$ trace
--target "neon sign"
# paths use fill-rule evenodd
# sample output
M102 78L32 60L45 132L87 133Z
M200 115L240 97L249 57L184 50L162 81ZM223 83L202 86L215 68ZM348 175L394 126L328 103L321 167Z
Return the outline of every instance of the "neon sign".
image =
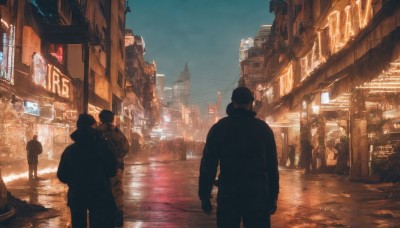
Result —
M280 79L280 96L283 96L287 94L292 90L293 86L293 67L291 62L288 67L281 76Z
M353 0L341 11L336 10L330 13L330 14L327 18L327 27L328 31L329 47L322 46L322 41L321 32L317 31L317 37L310 52L300 59L301 73L301 81L307 78L311 73L315 69L322 63L326 61L325 57L322 53L322 49L329 49L331 54L333 54L339 51L355 36L364 28L365 28L372 19L372 0Z
M33 57L33 79L34 83L43 87L43 88L47 88L47 64L45 60L39 54L35 54Z
M51 64L47 64L45 60L39 54L35 54L33 58L33 79L34 83L41 86L49 91L58 95L64 98L70 98L70 79L65 75L57 68Z
M274 90L273 86L270 86L266 91L264 95L268 98L267 99L268 103L272 103L274 100Z
M332 54L337 52L343 48L351 38L353 38L361 30L366 27L372 18L372 0L356 0L345 7L343 11L333 11L328 17L328 22L330 41L330 46ZM341 19L344 19L343 24ZM365 4L362 3L365 2Z
M47 89L54 93L59 95L60 96L65 98L69 98L70 86L70 79L60 72L60 70L54 66L49 64L48 67L48 78Z
M300 59L301 73L301 81L302 81L311 74L311 72L315 69L322 63L326 61L326 60L322 53L321 36L320 32L317 32L318 36L317 40L315 40L312 48L310 52Z
M2 43L3 47L2 53L0 50L0 77L5 79L11 83L12 84L14 84L14 67L15 45L15 26L6 24L6 23L2 18L1 23L6 25L7 28L9 28L9 33L4 32L3 35L2 39L3 45Z

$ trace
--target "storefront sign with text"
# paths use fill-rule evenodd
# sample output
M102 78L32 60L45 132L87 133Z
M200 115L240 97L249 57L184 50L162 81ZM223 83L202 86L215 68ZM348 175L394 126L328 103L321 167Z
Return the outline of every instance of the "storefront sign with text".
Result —
M39 54L35 54L33 60L34 64L33 65L33 81L37 84L45 88L53 93L58 95L64 98L70 98L70 79L65 75L55 66L47 63Z
M351 0L341 11L335 10L331 12L327 18L327 24L324 29L328 30L327 36L322 36L320 31L317 32L317 36L312 48L309 53L308 53L300 59L301 73L301 81L307 78L311 73L315 69L322 63L326 61L328 54L323 55L322 50L328 49L331 55L339 51L353 38L363 29L365 28L372 19L372 0ZM329 42L324 42L326 38Z

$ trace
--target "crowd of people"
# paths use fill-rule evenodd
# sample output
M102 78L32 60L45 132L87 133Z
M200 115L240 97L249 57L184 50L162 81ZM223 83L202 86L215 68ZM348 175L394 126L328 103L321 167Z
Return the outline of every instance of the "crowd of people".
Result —
M200 157L202 153L204 146L204 142L196 140L186 140L182 138L177 138L173 139L167 140L162 140L158 141L155 145L154 151L158 151L159 153L172 155L173 158L181 160L185 160L187 155L191 155L193 157Z
M279 178L276 145L272 130L265 122L257 119L252 109L253 98L250 91L244 87L239 87L232 93L232 103L228 105L226 111L228 116L222 119L213 126L208 134L206 143L194 140L188 140L181 137L173 139L157 141L151 144L149 140L147 145L151 145L149 149L154 153L172 155L172 159L186 160L188 154L194 157L202 157L200 166L199 187L199 196L204 213L210 213L212 206L210 202L212 187L216 179L218 165L219 165L217 223L219 227L236 227L242 218L245 225L261 227L270 227L270 216L276 211L279 188ZM131 134L130 142L125 136L114 124L114 114L108 110L103 110L99 115L100 123L97 123L94 117L88 114L81 114L78 119L76 131L71 134L71 139L75 142L66 148L61 157L57 173L58 180L68 185L68 204L71 214L72 227L87 227L87 220L94 227L119 227L123 225L124 206L123 195L124 157L130 152L134 154L144 149L143 140L139 134ZM328 166L332 166L332 160L335 160L333 173L344 175L348 174L349 146L347 137L342 136L336 145L329 145L324 148L320 146L314 147L308 140L302 139L298 148L296 144L290 144L287 150L286 157L281 157L284 165L289 164L289 168L304 168L306 175L321 171ZM37 178L38 155L43 151L36 135L27 145L30 178ZM300 153L297 165L296 148ZM260 217L254 217L254 212L259 213ZM268 190L264 189L267 184Z
M244 224L253 227L270 227L270 216L276 212L279 189L279 178L276 145L272 130L265 122L256 118L252 108L253 98L250 91L244 87L239 87L232 93L232 102L226 109L228 116L222 119L211 128L206 142L187 140L183 138L177 138L169 140L161 140L153 144L151 150L158 153L171 154L175 159L186 160L187 153L193 156L202 156L200 167L199 187L198 191L202 209L206 214L212 210L211 193L219 165L217 223L219 227L236 227L242 218ZM72 227L87 227L87 220L94 227L119 227L123 225L124 206L123 195L124 158L130 151L136 154L141 148L141 135L134 135L129 143L127 138L114 124L114 114L108 110L103 110L99 115L100 123L97 123L94 117L88 114L81 114L76 122L77 130L71 134L71 139L75 142L66 148L61 157L57 173L58 180L68 185L68 204L71 214ZM297 167L305 169L305 174L317 173L317 168L321 169L329 164L328 160L332 158L326 153L331 149L318 146L314 148L308 140L301 140L299 149L300 157ZM341 137L340 142L334 145L336 161L334 172L338 174L348 174L349 149L347 137ZM37 178L37 156L43 151L35 135L27 147L30 172L30 178ZM288 149L287 158L290 167L296 167L296 144L291 144Z
M343 175L347 175L349 171L349 144L347 136L342 136L339 142L333 145L334 146L328 145L327 147L323 148L319 145L315 147L306 139L301 140L299 149L300 153L298 163L296 167L296 144L290 144L288 149L287 158L283 158L285 166L288 160L289 168L300 168L305 169L305 174L310 174L320 172L332 172L336 174Z
M94 117L88 114L80 114L76 124L77 129L71 134L72 144L65 149L61 156L57 173L58 179L69 186L67 204L70 209L72 227L87 227L87 222L93 227L123 227L124 205L124 191L123 187L124 165L124 158L130 151L133 155L143 149L142 137L138 133L131 134L130 142L120 129L114 125L114 114L109 110L102 110L99 115L100 122L98 124ZM201 156L204 146L204 142L199 141L185 140L182 137L169 140L161 140L154 144L151 149L160 153L167 153L173 155L174 159L185 160L188 153L197 156ZM37 172L38 157L42 152L42 146L35 134L32 139L28 143L26 148L29 167L29 180L38 179Z
M67 147L61 157L57 175L60 181L68 185L68 206L70 207L72 224L73 227L86 227L88 215L90 225L109 227L122 226L124 210L123 195L124 195L123 182L124 158L129 151L136 153L142 148L140 135L131 138L130 144L122 132L113 124L114 114L108 110L104 110L99 115L100 123L97 123L93 116L86 114L80 115L77 122L77 130L70 135L74 143ZM208 199L209 192L203 188L211 189L205 186L204 171L208 157L209 150L214 147L211 143L211 138L207 139L208 146L203 142L180 138L167 140L161 140L155 143L151 149L160 153L173 155L173 159L186 160L187 153L199 157L203 156L201 166L199 195L202 200L202 208L207 214L211 209ZM300 144L300 158L296 167L296 144L289 144L287 156L289 167L305 169L305 174L312 174L327 166L327 160L331 159L327 153L331 153L330 148L324 149L318 146L314 148L308 140L302 140ZM341 137L340 142L334 145L335 152L334 156L336 161L334 170L335 174L348 174L349 149L347 137ZM27 145L30 180L37 177L37 171L38 155L42 152L41 145L37 140L37 135ZM233 118L240 110L230 105L227 109L227 114ZM230 220L225 216L221 221L221 215L217 223L223 223ZM268 208L271 215L276 209L276 205ZM276 201L277 194L270 197ZM271 135L273 131L267 130ZM271 140L271 145L276 145ZM250 143L255 143L252 139Z

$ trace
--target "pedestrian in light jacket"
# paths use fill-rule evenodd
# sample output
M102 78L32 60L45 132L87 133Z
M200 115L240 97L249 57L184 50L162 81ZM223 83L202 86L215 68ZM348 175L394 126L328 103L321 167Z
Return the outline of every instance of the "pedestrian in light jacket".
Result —
M71 213L72 227L87 227L87 212L89 212L89 219L90 227L103 227L105 228L114 227L114 218L116 209L114 200L111 189L110 178L116 175L117 168L115 158L102 136L101 132L95 128L96 122L92 115L85 114L81 114L77 122L77 130L70 135L74 143L68 146L62 154L57 173L57 176L60 181L68 185L68 203Z

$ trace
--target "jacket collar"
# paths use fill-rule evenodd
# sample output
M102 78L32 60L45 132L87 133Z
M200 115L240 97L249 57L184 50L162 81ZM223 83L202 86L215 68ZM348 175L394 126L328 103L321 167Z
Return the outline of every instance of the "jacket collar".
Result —
M238 118L251 117L255 117L256 115L256 113L254 111L245 109L243 108L237 108L232 111L232 113L228 116L230 116L234 118Z
M71 139L75 142L79 144L89 144L93 142L94 141L101 139L101 132L98 130L88 126L88 127L79 128L70 135Z
M111 131L115 129L116 128L113 124L109 123L103 123L99 125L97 129L99 129L101 131Z

